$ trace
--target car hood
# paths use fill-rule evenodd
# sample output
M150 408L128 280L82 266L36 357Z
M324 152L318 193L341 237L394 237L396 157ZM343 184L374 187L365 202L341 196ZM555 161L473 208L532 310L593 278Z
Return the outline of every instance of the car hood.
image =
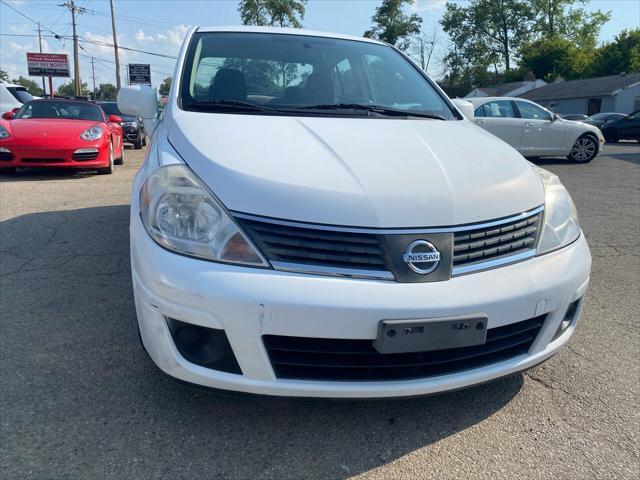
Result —
M388 228L456 225L503 217L539 206L544 202L544 192L540 179L529 163L510 146L468 121L447 121L416 119L298 117L180 112L168 126L170 142L184 160L220 199L229 210L277 218L326 224Z
M22 140L35 139L42 140L46 138L54 138L58 140L65 139L75 139L85 130L101 122L82 120L50 119L17 119L9 122L12 136L16 139L24 139Z

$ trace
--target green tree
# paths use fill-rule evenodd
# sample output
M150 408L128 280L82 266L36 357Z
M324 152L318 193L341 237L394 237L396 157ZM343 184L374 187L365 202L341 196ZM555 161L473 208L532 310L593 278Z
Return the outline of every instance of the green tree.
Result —
M61 85L57 90L56 94L64 96L68 96L75 97L75 79L71 79L66 83ZM81 84L81 96L88 96L90 92L87 83L83 82Z
M0 69L0 81L2 81L6 82L9 80L9 76L6 71Z
M479 64L486 63L504 67L507 71L512 68L513 60L522 44L527 40L533 19L533 13L528 0L471 0L464 7L453 3L447 3L445 12L441 22L444 31L450 36L453 43L463 56L470 58L474 55L481 55Z
M172 77L166 77L162 82L159 87L159 94L162 95L167 95L169 94L172 83Z
M625 72L636 72L640 71L640 29L624 30L616 36L613 42L605 44L592 56L592 61L589 70L589 74L595 76L600 76L618 74Z
M268 25L273 26L301 28L306 9L307 0L241 0L238 9L243 24L248 25L256 25L261 26Z
M405 50L410 46L410 36L419 34L421 29L422 19L419 15L415 14L407 15L403 10L404 5L413 5L414 0L383 0L381 5L377 8L372 19L373 24L371 28L364 33L364 37L375 38L393 45Z
M33 95L37 96L41 96L45 93L40 85L34 81L21 76L17 79L12 79L12 83L23 86Z
M553 81L559 77L566 79L574 79L583 76L589 63L589 55L584 49L580 49L570 40L556 36L549 38L544 38L530 43L522 47L520 65L523 70L527 71L531 70L537 78L542 78L548 82Z
M590 49L595 48L600 30L603 24L609 20L610 12L603 13L599 10L594 12L587 12L575 4L586 4L588 0L532 0L531 5L534 15L533 33L548 39L558 37L565 38L584 49Z
M108 83L100 84L97 90L96 95L98 99L103 100L108 100L115 101L117 98L117 89L115 85Z

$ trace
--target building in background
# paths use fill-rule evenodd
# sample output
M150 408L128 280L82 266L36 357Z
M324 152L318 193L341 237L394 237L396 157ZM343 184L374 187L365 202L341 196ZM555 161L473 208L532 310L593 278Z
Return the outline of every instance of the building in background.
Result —
M602 112L616 112L628 114L640 108L640 73L632 73L587 79L554 82L523 93L517 96L531 100L559 114L583 114L590 115Z
M541 79L536 79L534 75L530 72L524 76L522 81L511 82L502 84L492 85L484 87L477 87L467 94L464 98L482 97L518 96L524 93L538 88L547 84L548 83Z

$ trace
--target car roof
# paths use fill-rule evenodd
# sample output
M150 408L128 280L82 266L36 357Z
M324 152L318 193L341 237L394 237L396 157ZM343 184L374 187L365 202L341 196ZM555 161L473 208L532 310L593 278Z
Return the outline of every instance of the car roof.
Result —
M26 89L27 88L22 85L9 83L9 82L2 81L0 84L1 84L6 87L18 88L22 88L26 90Z
M196 32L233 32L256 33L285 34L287 35L310 36L339 39L358 41L383 45L388 45L385 43L374 39L351 35L294 28L258 26L239 26L201 26L196 28Z
M504 100L511 100L524 101L530 103L535 103L525 99L518 97L501 97L491 96L493 97L486 96L488 97L474 97L464 98L462 99L468 101L476 105L478 105L489 101Z

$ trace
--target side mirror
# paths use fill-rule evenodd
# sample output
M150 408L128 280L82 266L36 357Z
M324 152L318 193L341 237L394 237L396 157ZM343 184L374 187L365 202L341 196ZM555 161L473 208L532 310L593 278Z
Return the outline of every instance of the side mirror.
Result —
M463 116L470 120L473 120L475 116L475 109L474 105L470 102L460 98L452 99L452 102L460 112Z
M6 120L10 120L14 118L15 114L13 111L9 111L2 114L2 118Z
M13 112L15 114L17 114L20 109L20 107L15 107L17 108L14 108L10 111Z
M123 86L118 92L118 109L122 113L142 118L146 132L152 132L157 122L157 99L155 90L149 86L144 85Z
M560 118L559 114L553 113L551 115L551 122L554 122Z
M109 123L118 123L119 125L123 121L121 117L117 115L109 115L108 120Z

